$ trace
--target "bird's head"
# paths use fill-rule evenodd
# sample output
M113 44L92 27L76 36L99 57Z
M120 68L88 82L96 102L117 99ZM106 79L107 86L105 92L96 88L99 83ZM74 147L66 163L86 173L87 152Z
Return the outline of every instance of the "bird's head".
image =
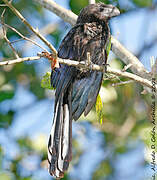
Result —
M117 7L114 6L110 4L111 5L107 5L103 3L97 3L95 4L91 4L82 9L78 17L77 22L78 23L88 23L100 21L106 21L113 17L117 16L121 13L120 12Z

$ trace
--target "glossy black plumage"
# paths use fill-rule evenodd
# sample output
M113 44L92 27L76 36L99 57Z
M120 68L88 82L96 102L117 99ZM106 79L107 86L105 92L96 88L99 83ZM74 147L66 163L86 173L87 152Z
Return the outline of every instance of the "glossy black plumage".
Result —
M97 96L99 92L103 76L103 72L93 71L83 71L74 67L65 65L60 65L60 68L53 71L52 70L51 79L52 86L56 88L55 99L55 106L53 124L49 141L48 148L48 152L49 170L50 174L57 178L63 177L64 173L68 168L70 162L72 158L72 119L77 120L81 115L84 111L84 115L87 115L95 103ZM90 52L91 61L95 64L101 65L106 64L107 60L106 46L110 37L110 32L108 24L108 20L112 17L119 15L119 10L115 7L111 5L106 5L102 3L92 4L84 8L81 12L77 20L76 24L69 32L65 37L62 42L58 51L58 57L65 59L70 59L78 61L85 61L87 58L87 52Z

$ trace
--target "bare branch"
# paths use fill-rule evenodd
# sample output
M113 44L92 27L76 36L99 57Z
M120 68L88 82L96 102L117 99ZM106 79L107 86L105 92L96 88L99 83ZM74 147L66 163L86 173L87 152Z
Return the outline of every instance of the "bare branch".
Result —
M44 36L41 35L38 31L38 30L33 28L28 22L20 13L16 8L14 8L10 2L7 1L9 0L3 0L12 11L17 17L19 17L22 22L35 34L49 47L56 57L57 53L57 52L50 42L45 39Z
M130 81L120 81L122 82L112 84L113 88L114 87L122 85L129 84L135 82L132 80L128 80Z
M120 76L128 78L140 83L145 86L150 87L148 88L152 88L152 84L151 81L150 81L147 79L143 78L139 76L128 72L124 72L119 70L114 69L114 70L109 67L107 68L107 72L114 74L118 76ZM156 84L156 88L157 90L157 86Z
M20 58L13 60L11 60L0 62L0 66L9 65L20 63L26 61L38 60L42 57L38 56L33 56L35 57L30 57Z
M95 4L95 0L89 0L89 4Z
M149 72L145 69L143 64L138 60L136 56L135 56L130 52L123 46L112 36L111 41L112 45L111 48L114 53L126 64L132 64L132 66L130 68L134 73L140 75L141 77L150 78Z
M55 31L59 25L59 23L57 23L53 24L55 23L51 23L45 26L41 29L38 31L44 36L45 36ZM30 47L30 42L27 41L25 45L24 44L25 48L26 49ZM32 35L32 36L28 38L31 40L35 40L37 38L36 35Z
M135 81L141 84L150 88L152 88L152 82L146 79L136 75L128 72L124 72L120 70L115 69L108 67L107 68L107 73L110 73L119 76L125 77ZM79 69L82 68L87 70L91 70L102 71L103 73L105 67L97 65L96 64L92 64L92 67L88 66L84 61L79 62L77 61L66 59L62 59L58 57L57 60L59 63L64 64L69 66L73 66L79 68ZM37 60L41 58L42 56L42 54L37 55L39 56L32 57L20 58L13 60L6 61L2 62L0 62L0 66L14 64L26 61ZM155 85L156 91L157 89L157 85Z
M5 4L0 4L0 7L7 7L7 5Z
M125 66L122 71L124 72L125 71L129 69L132 65L133 64L129 64Z
M45 48L41 46L36 42L33 40L29 38L28 38L22 34L16 29L15 28L4 23L3 24L4 26L11 29L11 30L15 32L20 36L22 37L22 39L26 40L34 44L42 49L47 52L48 52ZM18 41L17 39L16 42ZM15 41L14 42L15 44Z
M65 21L71 24L71 25L75 25L77 19L77 15L75 14L71 11L64 8L56 3L52 0L32 0L39 4L43 7L49 10L54 13L58 16L62 18Z
M1 21L3 33L3 37L6 41L12 50L15 57L15 58L19 58L19 56L15 49L14 48L7 37L7 31L4 25L4 14L6 9L4 9L1 15Z

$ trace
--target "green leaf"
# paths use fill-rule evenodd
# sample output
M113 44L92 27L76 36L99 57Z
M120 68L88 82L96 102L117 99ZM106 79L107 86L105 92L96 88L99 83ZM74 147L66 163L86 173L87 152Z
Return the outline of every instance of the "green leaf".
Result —
M107 52L107 56L108 56L111 48L111 38L110 38L107 45L106 52Z
M101 98L99 94L98 93L96 104L96 112L98 116L100 124L102 124L103 120L102 112L103 106Z
M88 4L89 6L89 1L87 0L80 0L78 1L74 0L70 0L69 3L69 5L72 11L73 12L78 15L80 13L81 9L87 6ZM108 0L96 0L96 3L101 2L103 2L105 4L109 4L110 2L110 4L112 3Z
M47 72L43 77L41 81L41 86L42 88L51 89L51 90L54 89L51 85L51 79L50 81L51 72Z
M78 1L74 0L70 0L69 3L71 9L74 13L78 15L80 13L81 9L88 5L88 0L80 0Z
M5 129L9 128L12 123L13 119L14 113L13 111L10 111L6 114L1 114L0 112L0 128L7 128Z
M142 7L148 7L152 5L152 0L133 0L133 1L137 6Z
M12 98L14 95L14 91L10 90L8 91L0 91L0 102L1 102L7 99L12 99Z

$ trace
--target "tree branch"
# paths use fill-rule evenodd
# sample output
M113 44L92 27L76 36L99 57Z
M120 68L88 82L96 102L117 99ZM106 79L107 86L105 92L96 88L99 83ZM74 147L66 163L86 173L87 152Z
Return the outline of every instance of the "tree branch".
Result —
M112 51L126 64L131 64L133 65L129 68L133 71L132 72L148 79L150 78L149 72L145 69L143 64L139 61L140 60L129 51L117 40L112 36L111 41L112 46L111 47Z
M14 8L10 2L7 1L9 0L3 0L5 3L12 11L26 26L35 34L47 45L54 54L55 56L57 53L57 52L50 42L45 39L44 36L41 35L38 31L38 30L33 28L28 22L20 13L16 8Z
M128 72L124 72L120 70L115 69L108 67L107 68L107 73L110 73L119 76L125 77L135 81L141 84L150 88L152 88L152 84L151 81L148 80L139 76ZM100 66L95 64L93 64L90 66L89 66L83 61L80 62L68 59L62 59L58 57L57 59L59 63L70 66L73 66L78 68L81 69L89 70L104 71L104 66ZM0 66L7 65L15 64L18 63L26 61L37 60L38 60L43 56L41 55L33 57L31 57L20 58L13 60L12 60L1 62L0 61ZM156 91L157 89L157 85L155 85Z
M112 47L111 45L112 50L124 63L129 64L133 64L130 68L134 73L139 75L148 79L150 79L150 75L149 72L145 69L143 64L131 53L125 48L113 37L111 39ZM44 7L55 13L57 15L66 21L73 25L76 23L77 15L70 11L62 7L57 4L52 0L33 0L36 2L40 4ZM6 0L3 0L8 6L22 21L26 25L49 47L52 51L53 52L57 53L55 49L39 32L33 28L19 12Z
M14 27L10 26L7 24L3 23L3 26L8 28L15 32L21 37L22 37L23 40L26 40L39 47L43 50L47 52L48 52L46 49L41 46L36 42L30 38L28 38L22 34L16 29ZM17 58L19 58L18 56Z
M146 77L144 78L150 79L151 76L150 76L149 72L145 69L143 64L130 52L117 40L112 36L111 40L111 44L112 44L111 48L114 54L118 56L125 64L132 64L132 66L130 68L134 73L139 75L142 77ZM33 0L37 3L38 3L47 9L51 11L60 17L65 21L73 25L75 24L77 19L77 15L75 14L71 11L67 10L64 8L55 3L53 0Z
M152 88L152 82L148 80L150 77L147 70L145 69L143 65L136 57L120 44L117 40L112 37L112 42L111 40L112 46L112 51L127 64L133 64L130 67L132 71L140 76L131 73L125 72L118 70L108 67L106 72L114 74L118 76L122 76L131 79L140 83L147 87ZM76 21L77 17L77 15L76 15L70 11L65 9L62 7L56 4L54 1L50 0L33 0L41 4L46 8L52 11L66 21L74 25ZM14 13L14 14L20 18L22 22L44 42L55 54L57 52L53 46L37 31L39 30L34 29L26 20L8 1L9 0L3 0L7 5ZM80 68L87 69L91 68L84 63L86 62L79 62L66 59L57 58L59 63L68 65L73 66ZM41 57L37 56L35 57L19 58L15 60L0 62L0 66L5 65L13 64L26 61L37 60ZM102 71L104 71L104 67L99 66L94 64L92 67L93 70ZM157 86L154 87L157 89Z
M46 25L42 28L40 30L39 28L39 33L40 33L44 36L48 35L53 32L58 28L59 24L60 23L54 23L56 24L52 23L51 23ZM28 41L27 41L25 45L24 43L24 48L27 49L27 48L31 48L30 43L32 41L33 41L37 38L36 35L33 34L33 35L29 37L30 42Z
M95 0L89 0L89 4L95 4Z
M74 25L75 24L77 19L77 15L75 14L71 11L64 8L56 3L52 0L34 0L35 2L39 4L43 7L49 10L54 13L58 16L62 18L65 21L71 24L72 25Z
M19 58L19 55L18 54L12 45L7 37L7 30L5 26L4 19L4 14L6 9L4 9L1 15L1 21L3 33L3 37L6 41L12 50L15 57L15 58Z
M20 63L26 61L38 60L42 57L38 56L36 56L32 57L19 58L12 60L11 60L0 62L0 66L9 65Z
M112 86L115 87L117 86L129 84L135 82L132 80L128 80L130 81L122 81L118 83L113 83Z

